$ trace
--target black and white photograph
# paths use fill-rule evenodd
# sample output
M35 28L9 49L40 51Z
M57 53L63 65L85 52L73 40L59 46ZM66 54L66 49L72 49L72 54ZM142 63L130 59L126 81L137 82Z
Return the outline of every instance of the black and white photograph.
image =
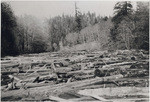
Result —
M112 0L110 1L98 0L94 1L90 0L85 1L83 0L67 0L62 1L52 0L2 0L1 3L1 101L18 102L38 101L43 102L100 102L149 102L149 26L149 1L130 1L123 0L119 1Z

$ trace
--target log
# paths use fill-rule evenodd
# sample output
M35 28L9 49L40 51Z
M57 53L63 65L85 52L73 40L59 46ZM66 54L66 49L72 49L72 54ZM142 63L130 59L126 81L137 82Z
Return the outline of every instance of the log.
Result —
M18 71L1 71L2 76L3 75L6 75L11 74L18 73Z
M101 68L99 68L100 70L107 71L108 70L109 71L109 70L115 70L115 69L126 69L127 68L127 69L130 68L130 65L128 65L128 64L131 64L131 62L117 63L115 67L115 64L113 65L110 64L110 65L106 65ZM67 75L85 75L85 74L94 74L94 71L95 69L90 69L90 70L78 70L78 71L71 71L67 73ZM125 64L124 67L123 64ZM121 65L120 67L119 65ZM127 64L127 65L126 65Z
M131 61L133 62L128 62L116 63L103 66L105 69L105 67L118 66L131 65L137 62L135 61Z
M65 83L54 85L43 86L43 87L30 88L30 90L26 89L30 92L31 95L36 95L34 94L38 95L37 94L41 96L44 95L45 95L45 93L49 92L53 93L54 89L56 92L56 90L60 91L61 90L66 91L76 88L91 84L98 82L104 81L117 80L118 80L118 79L123 77L123 75L119 74L120 75L116 75L104 77L99 77L91 79L84 80L82 81L78 81L67 83ZM12 91L2 92L2 97L15 96L25 96L23 95L27 93L21 92L19 90L16 90Z
M102 61L103 62L94 62L94 66L95 66L99 65L97 66L101 65L112 64L114 64L119 63L123 61L110 61L106 62Z
M66 67L59 67L61 68L56 68L55 72L58 73L66 73L72 71L72 68Z
M83 75L87 74L92 73L94 74L94 70L93 69L91 70L81 70L75 71L71 71L67 73L68 77L70 75Z
M13 67L11 68L17 67L20 65L18 64L2 64L1 66L2 70L4 68L10 68Z
M149 98L121 98L119 99L109 99L109 102L143 102L141 101L149 102Z
M27 73L31 73L38 72L36 73L45 72L52 72L52 69L35 69L31 70L25 71Z
M4 64L11 63L13 61L7 60L2 61L1 59L1 65Z
M130 68L130 65L134 63L137 63L135 62L121 62L123 63L118 63L107 65L105 65L101 68L98 69L103 70L110 70L117 69L121 68L122 69L126 67L126 68ZM81 70L75 71L71 71L67 73L69 75L82 74L94 73L94 69L90 69L92 70ZM118 66L120 67L115 67Z
M39 73L44 72L51 72L53 70L49 69L40 69L36 70L34 69L32 70L23 70L22 74L23 73L31 73L35 72ZM16 71L1 71L1 74L4 75L11 74L18 73L17 69Z
M94 78L94 75L85 75L83 76L75 76L75 78L81 80L90 78Z
M69 100L61 98L53 96L49 96L49 99L54 100L58 102L67 102ZM71 102L71 101L70 100L70 102Z
M88 97L75 98L71 99L64 99L59 97L53 96L49 96L49 99L52 100L59 102L68 102L66 101L73 102L79 102L85 99L85 100L88 99L92 99ZM110 102L110 101L98 96L93 96L95 95L91 96L92 97L93 97L98 100L101 101L106 102ZM89 96L90 96L90 95L89 94Z
M7 75L11 78L14 78L15 80L20 81L20 79L19 78L12 75Z
M109 100L105 99L104 98L97 95L88 95L91 96L103 102L111 102Z
M92 70L85 70L81 71L81 70L76 71L72 71L71 72L72 68L64 67L60 68L56 68L56 72L67 72L68 75L81 74L85 74L92 73L94 72L93 68ZM132 61L134 62L125 62L112 64L108 65L104 65L103 68L99 68L102 70L111 70L116 69L115 66L120 66L117 68L124 68L124 66L127 68L129 68L130 65L134 63L136 63L136 61ZM37 70L37 72L47 72L52 70L50 69L41 69ZM30 73L34 72L34 70L29 70L28 73ZM2 73L4 73L3 71Z
M83 96L79 98L72 98L72 99L68 99L67 101L69 102L80 102L85 100L86 101L86 100L91 100L92 101L91 99L94 99L90 97L88 97L87 96L85 97L85 96ZM94 100L93 100L94 101Z
M47 74L49 75L44 75L40 76L36 75L33 76L33 74L30 78L30 76L28 77L24 76L24 78L21 78L14 75L10 75L8 76L14 77L15 80L19 82L17 83L18 85L16 86L20 87L20 83L25 83L29 82L30 83L34 81L38 76L39 78L39 80L44 80L53 78L57 78L57 75L55 74Z
M54 85L54 82L45 83L44 80L43 82L37 83L26 83L25 86L27 88L31 88L42 87L50 85ZM21 88L22 86L22 84L17 84L17 86L16 84L17 88Z
M73 86L74 88L77 87L81 87L86 85L93 84L99 82L101 82L106 81L104 82L109 81L114 80L114 81L119 79L124 77L122 76L124 75L119 74L117 75L110 76L102 77L98 77L91 79L83 80L82 83L80 81L75 83L77 84Z

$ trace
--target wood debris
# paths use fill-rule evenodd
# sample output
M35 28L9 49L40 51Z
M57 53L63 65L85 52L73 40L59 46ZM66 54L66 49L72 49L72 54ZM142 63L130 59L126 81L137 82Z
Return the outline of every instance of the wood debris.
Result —
M24 94L25 94L29 97L26 92L22 90L27 90L33 98L31 99L39 100L49 99L53 100L54 99L58 101L62 100L66 100L57 96L64 92L69 92L72 90L79 90L85 87L86 88L92 86L97 88L96 84L100 83L99 87L104 84L105 88L112 84L116 87L127 86L144 86L148 87L149 79L148 81L149 69L149 62L148 58L146 54L142 53L142 55L135 52L129 51L119 51L117 52L100 52L90 53L86 52L82 53L78 52L66 53L55 53L39 55L38 54L13 58L14 57L10 57L9 60L2 59L2 72L1 70L2 76L2 98L11 96L15 97L19 96L25 99ZM94 77L95 68L98 68L104 76L102 77ZM89 96L96 98L97 100L108 101L105 98L97 96ZM73 100L89 99L82 96L80 99L75 99ZM36 97L36 94L40 95L42 97ZM146 79L139 79L143 77L146 77ZM12 83L11 78L15 78ZM45 93L50 93L46 96Z

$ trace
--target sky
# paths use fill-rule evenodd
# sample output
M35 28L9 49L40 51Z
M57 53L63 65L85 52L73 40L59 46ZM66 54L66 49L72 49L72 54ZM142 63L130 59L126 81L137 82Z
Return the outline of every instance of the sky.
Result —
M40 19L46 18L53 17L64 14L67 15L75 15L75 2L73 1L7 1L11 6L16 16L20 16L25 14L34 16ZM80 12L83 13L87 13L89 11L93 13L95 12L98 17L98 15L105 16L112 16L113 14L113 9L116 2L117 1L76 1L77 7L78 7Z

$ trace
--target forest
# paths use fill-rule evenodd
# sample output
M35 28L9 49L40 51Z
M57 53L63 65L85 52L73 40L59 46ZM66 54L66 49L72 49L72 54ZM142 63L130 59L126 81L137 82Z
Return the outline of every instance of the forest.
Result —
M74 16L68 15L63 14L62 16L58 16L46 19L44 22L39 21L36 17L30 15L26 15L18 17L14 13L10 5L5 2L1 2L1 57L8 56L14 56L22 54L37 53L58 51L62 49L67 47L69 48L78 45L87 44L92 42L96 42L99 46L96 48L101 50L104 49L111 50L126 49L130 50L131 49L140 49L149 50L149 2L137 2L136 10L134 9L132 4L128 1L121 2L117 2L114 8L114 16L110 17L98 15L90 12L86 13L82 13L76 8Z

